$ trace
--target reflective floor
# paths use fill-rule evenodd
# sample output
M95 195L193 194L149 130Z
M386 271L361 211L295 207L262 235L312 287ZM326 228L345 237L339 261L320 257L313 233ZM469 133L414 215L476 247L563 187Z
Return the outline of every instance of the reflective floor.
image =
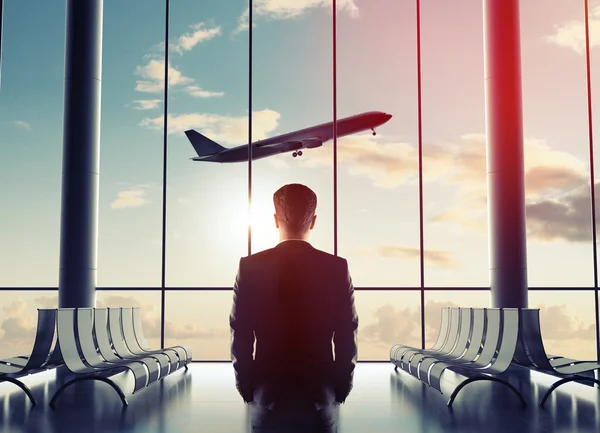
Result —
M432 433L441 432L600 432L600 389L576 383L564 384L548 401L545 409L539 409L539 400L556 379L550 376L517 370L511 383L522 392L529 405L523 409L515 395L501 384L486 382L471 383L463 389L450 410L445 406L452 384L458 377L447 373L442 395L403 372L395 373L390 363L361 363L357 366L354 391L340 410L339 433L390 432ZM115 391L104 383L82 382L76 384L61 396L54 411L48 405L61 374L53 371L27 377L24 382L31 386L38 405L32 409L23 392L12 384L0 383L0 433L25 432L93 432L164 433L189 432L232 433L249 431L248 411L235 390L231 363L194 363L187 372L177 372L135 395L127 395L130 405L124 411ZM132 385L130 376L122 374L116 379L126 387Z

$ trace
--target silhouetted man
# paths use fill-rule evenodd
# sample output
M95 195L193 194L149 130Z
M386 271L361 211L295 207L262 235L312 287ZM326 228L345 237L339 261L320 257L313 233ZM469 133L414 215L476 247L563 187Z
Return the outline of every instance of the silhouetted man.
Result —
M354 291L346 260L314 248L307 240L315 224L317 198L314 192L304 185L288 184L276 191L273 197L275 208L275 224L280 234L280 243L275 247L241 259L234 287L233 305L230 317L231 335L231 355L236 377L236 386L244 401L251 404L252 432L333 432L337 431L338 405L344 402L352 388L354 370L357 357L357 335L358 319L354 304ZM253 358L253 346L256 341L256 350Z

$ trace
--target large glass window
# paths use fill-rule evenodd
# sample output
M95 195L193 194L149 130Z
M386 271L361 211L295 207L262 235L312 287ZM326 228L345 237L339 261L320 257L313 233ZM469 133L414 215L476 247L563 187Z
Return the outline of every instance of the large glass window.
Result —
M339 254L349 259L354 283L358 286L381 287L420 286L419 216L417 140L417 108L416 27L414 2L395 2L391 4L376 0L373 4L365 5L356 15L339 12L338 27L338 89L337 94L338 120L375 110L393 115L388 122L375 129L375 137L369 129L339 138L338 143L338 242Z
M196 360L228 360L232 288L240 257L248 254L248 223L252 227L251 253L267 249L279 242L273 219L273 192L286 183L305 183L318 194L317 221L310 240L316 248L347 258L356 291L356 306L359 316L359 360L387 360L393 343L421 346L423 327L426 347L436 340L442 306L484 307L490 305L487 209L483 35L481 3L465 2L441 9L435 2L421 2L422 99L418 99L416 2L337 1L337 81L333 74L333 19L331 2L255 1L253 15L252 80L249 84L249 2L170 2L169 40L165 40L165 1L138 0L124 4L104 3L98 287L96 307L141 307L146 338L152 346L181 344L191 347ZM548 353L587 360L596 358L597 312L593 277L598 265L593 261L584 13L582 3L533 1L521 3L521 34L528 274L530 307L541 309L542 336ZM65 17L64 3L28 8L24 2L6 2L4 11L3 64L0 92L0 299L0 357L29 354L35 332L36 308L56 308L59 260ZM393 115L373 136L368 127L338 138L336 167L333 140L293 155L293 143L283 153L253 160L250 179L246 147L235 161L192 161L219 151L332 121L335 101L338 119L375 110ZM418 110L422 113L424 234L419 231ZM165 111L167 116L166 264L163 270L163 158ZM597 39L590 38L592 79L600 66ZM598 126L598 87L592 82L593 127ZM590 5L591 36L600 21L600 5ZM424 257L424 294L421 290L420 254ZM163 271L166 275L166 293L161 293ZM252 210L247 207L251 179ZM574 288L570 290L544 290L553 287Z
M145 117L160 116L163 108L164 47L160 47L164 36L165 13L163 0L137 0L124 3L107 2L104 6L101 148L98 267L98 285L103 286L131 287L161 286L162 156L162 133L146 127ZM140 10L145 12L140 20Z
M230 340L229 315L231 310L232 292L228 291L169 291L166 296L165 315L165 346L184 345L191 349L194 359L203 360L230 360Z
M4 5L0 101L0 287L54 287L58 284L62 145L62 108L63 103L65 2L43 2L32 7L26 2L5 1Z
M568 292L564 291L535 291L529 293L529 307L540 309L541 334L546 352L550 355L561 356L581 360L589 360L596 359L596 345L594 295L594 291L577 291L573 290Z
M140 308L142 319L142 327L144 336L151 348L160 348L161 316L161 294L159 290L149 291L121 291L105 290L96 292L96 308L108 308L121 307L125 308L136 307Z
M19 356L30 356L32 350L37 327L37 308L56 308L58 303L57 291L46 291L2 291L0 298L0 359L4 359Z
M425 285L446 287L459 286L485 286L489 285L487 231L485 137L485 107L484 103L482 2L456 2L450 7L440 7L439 3L423 1L421 11L423 158Z
M421 338L420 295L418 291L392 291L370 290L368 291L357 291L355 295L356 310L359 317L358 344L359 361L389 360L391 346L398 343L404 344L420 348Z
M457 307L480 308L490 307L490 292L486 290L462 290L440 290L438 291L428 291L425 295L425 306L424 310L425 318L425 346L430 347L434 344L438 337L441 323L441 309L447 307Z
M297 14L286 14L265 2L268 6L255 8L256 25L253 31L253 140L260 140L333 121L331 10L325 2L322 7L299 9ZM252 164L252 253L274 246L277 241L273 217L273 194L279 187L289 183L301 183L307 185L318 195L317 220L311 235L311 241L315 247L333 253L334 249L333 194L333 142L329 141L314 149L303 149L294 156L293 150L262 159L254 160ZM288 141L292 147L295 138L291 137Z
M593 284L593 271L589 174L589 152L585 56L580 43L585 40L583 2L547 2L536 0L522 5L521 21L523 110L528 259L528 279L531 286L588 286ZM539 14L539 7L544 7L545 14ZM568 272L564 271L568 262Z
M244 162L224 163L191 160L217 151L221 145L228 148L246 144L248 135L248 32L238 31L239 19L243 12L243 2L214 2L208 7L204 3L185 1L171 3L169 53L168 165L167 194L166 279L168 287L209 286L232 287L240 256L247 254L247 166ZM145 125L161 134L163 130L162 112L144 119ZM187 130L197 131L193 145L185 134Z

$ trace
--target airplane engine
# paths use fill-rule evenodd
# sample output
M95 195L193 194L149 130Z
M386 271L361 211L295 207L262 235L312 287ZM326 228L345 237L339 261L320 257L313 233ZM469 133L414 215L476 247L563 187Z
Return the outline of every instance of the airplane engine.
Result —
M282 152L286 152L299 150L303 147L303 143L300 141L289 141L291 142L286 142L283 148Z
M322 146L323 142L320 140L315 140L317 139L313 140L305 141L305 144L306 148L310 149L315 148Z

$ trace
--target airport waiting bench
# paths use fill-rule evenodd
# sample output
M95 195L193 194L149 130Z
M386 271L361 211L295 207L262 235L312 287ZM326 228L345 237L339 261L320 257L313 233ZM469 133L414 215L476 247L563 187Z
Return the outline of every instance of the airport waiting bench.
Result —
M9 382L16 385L23 390L29 399L33 407L36 407L36 402L29 387L19 379L25 376L43 371L63 365L62 357L56 343L52 349L55 340L56 310L38 310L38 315L36 333L32 350L30 356L19 356L0 360L0 382Z
M551 386L540 401L541 408L553 392L560 386L569 382L591 382L600 386L600 381L595 378L594 371L600 370L600 363L593 361L583 361L547 354L544 347L541 332L539 309L519 308L519 338L513 362L518 365L537 371L561 378Z
M181 368L187 370L192 358L190 349L182 346L175 346L163 349L151 349L145 340L142 328L141 312L139 308L67 308L63 309L39 309L37 330L31 357L17 357L0 361L0 381L7 381L16 384L26 393L32 402L32 407L36 404L31 391L17 378L55 367L65 366L75 376L57 390L50 402L52 409L63 391L74 383L85 380L95 380L107 383L117 392L124 406L128 405L124 392L110 377L124 371L132 371L134 379L134 388L132 394L136 393ZM54 341L54 350L50 349Z
M399 367L441 393L441 375L448 368L470 376L457 385L446 404L450 407L459 392L469 383L480 380L487 380L502 383L511 389L520 398L522 405L527 405L522 394L502 377L511 364L563 377L548 390L540 403L542 407L550 395L558 386L571 381L590 381L600 384L594 377L580 375L600 368L600 364L570 359L558 356L547 355L543 347L539 317L539 309L524 309L506 308L502 309L453 307L442 309L440 331L436 341L432 347L426 350L399 344L392 346L390 353L390 359L395 366L396 371Z
M500 375L506 371L511 363L515 352L518 336L518 325L519 315L517 309L455 308L442 308L442 321L436 343L429 349L423 349L398 344L391 347L390 358L396 369L400 368L431 387L442 393L442 376L445 370L450 369L468 375L453 391L447 403L450 408L459 392L469 383L485 380L504 384L518 396L523 406L527 406L525 400L520 392Z

